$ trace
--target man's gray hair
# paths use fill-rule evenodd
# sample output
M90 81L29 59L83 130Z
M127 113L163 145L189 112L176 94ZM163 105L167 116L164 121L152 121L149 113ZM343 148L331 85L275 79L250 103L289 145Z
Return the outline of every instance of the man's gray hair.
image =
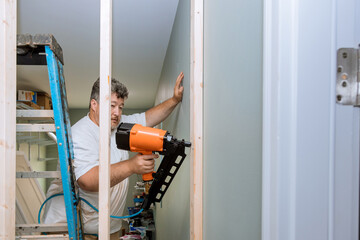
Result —
M111 85L111 93L116 93L117 97L119 98L126 99L128 96L128 90L125 85L120 82L114 78L112 78ZM91 100L93 99L97 101L99 104L99 94L100 82L100 78L98 78L94 83L92 88L89 105L89 110L91 106Z

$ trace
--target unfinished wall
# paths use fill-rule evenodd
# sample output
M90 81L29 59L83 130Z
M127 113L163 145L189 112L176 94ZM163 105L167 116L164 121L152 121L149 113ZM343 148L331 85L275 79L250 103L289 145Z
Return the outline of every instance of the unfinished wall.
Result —
M204 239L208 240L227 239L261 240L261 179L262 171L261 167L262 155L262 0L241 0L237 1L221 0L206 0L204 8L204 165Z
M33 171L45 171L46 169L46 162L44 161L38 160L45 157L46 155L45 146L39 144L35 141L31 142L27 142L18 144L18 151L20 151L24 153L26 157L27 160L30 161L31 167ZM45 134L43 133L30 133L27 135L35 137L34 138L34 140L38 139L40 141L41 139L45 139ZM46 192L46 179L42 178L38 178L37 180L39 183L43 191Z
M162 125L162 128L169 131L178 138L183 139L190 140L190 81L189 77L190 65L190 0L184 0L179 2L171 37L164 63L156 99L156 104L160 103L173 95L173 89L178 75L182 70L185 76L183 82L185 90L182 102ZM190 177L190 159L189 155L185 160L164 197L161 204L156 204L156 240L164 240L168 239L177 240L184 240L189 239L190 233L190 197L189 193Z

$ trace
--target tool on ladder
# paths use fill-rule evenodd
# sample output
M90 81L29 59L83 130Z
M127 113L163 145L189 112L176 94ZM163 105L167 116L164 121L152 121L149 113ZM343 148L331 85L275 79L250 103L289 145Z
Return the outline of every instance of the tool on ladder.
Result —
M80 199L75 184L72 162L74 158L73 147L71 135L71 127L69 117L63 69L63 54L60 46L52 35L44 35L38 34L33 36L28 34L22 34L17 36L17 65L47 65L52 99L53 111L45 110L21 110L21 112L17 112L17 116L22 117L40 118L45 117L54 118L55 124L17 124L17 132L56 132L61 175L67 219L67 225L61 224L50 225L40 224L22 225L17 227L17 233L21 234L17 239L41 239L45 238L58 239L70 239L74 240L83 239L80 208L78 205ZM52 178L58 174L54 173L38 172L40 173L17 174L17 177L37 177ZM30 234L34 232L65 232L66 230L69 234L45 235L38 236L32 235L25 236L22 234Z

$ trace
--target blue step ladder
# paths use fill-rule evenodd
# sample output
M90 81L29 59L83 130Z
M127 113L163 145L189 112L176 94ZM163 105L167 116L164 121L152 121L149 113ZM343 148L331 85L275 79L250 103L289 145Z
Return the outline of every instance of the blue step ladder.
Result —
M17 124L17 132L30 132L34 131L41 132L49 132L56 131L57 145L64 198L67 220L67 232L61 239L82 240L83 236L81 220L81 214L79 201L80 199L78 191L75 185L75 178L72 164L74 157L72 140L71 135L71 127L69 117L63 68L63 55L61 47L53 36L49 34L45 35L41 34L34 35L24 34L17 35L17 65L47 65L50 85L53 110L21 110L21 117L43 117L50 112L50 117L53 116L54 124ZM17 236L17 240L26 238L24 234L31 234L34 232L49 232L53 233L60 232L64 233L64 224L47 225L43 224L30 224L26 225L20 225L16 227ZM24 177L37 177L52 178L53 175L43 172L30 174ZM17 173L17 178L25 176ZM54 239L54 235L48 237ZM43 234L41 239L46 238Z

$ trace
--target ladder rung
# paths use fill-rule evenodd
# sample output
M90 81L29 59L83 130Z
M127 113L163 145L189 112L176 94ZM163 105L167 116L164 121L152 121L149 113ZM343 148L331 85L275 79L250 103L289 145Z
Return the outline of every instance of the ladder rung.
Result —
M20 137L19 141L17 137L17 139L19 143L23 143L34 144L43 146L52 145L56 145L56 141L55 143L54 140L51 140L43 138L37 138L33 136L31 137L33 138L27 138L27 139L25 138L21 139Z
M57 143L52 140L45 140L37 143L39 144L37 145L43 146L56 145Z
M53 120L54 119L54 115L53 110L16 110L16 117L18 118L35 119Z
M61 174L60 171L43 171L39 172L16 172L16 178L61 178Z
M19 132L55 132L55 124L17 124L16 127L16 131Z
M66 232L68 231L67 224L65 223L59 223L55 224L17 224L16 227L16 231L18 234L27 233L27 234L37 232Z
M54 157L52 158L38 158L38 161L47 161L58 160L57 156L56 158Z
M24 142L32 141L32 140L37 138L37 136L28 136L20 135L16 135L16 140L21 143Z
M54 235L30 235L16 236L16 239L45 239L62 240L67 240L69 239L69 235L67 234L58 234Z

